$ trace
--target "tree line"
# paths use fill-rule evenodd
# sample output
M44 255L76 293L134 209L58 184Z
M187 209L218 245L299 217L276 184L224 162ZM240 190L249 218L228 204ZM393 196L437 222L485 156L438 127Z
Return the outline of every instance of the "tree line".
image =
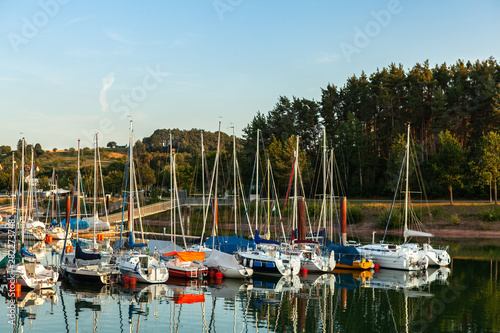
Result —
M258 112L243 130L243 137L236 139L237 160L246 191L256 186L250 184L252 175L255 171L255 157L257 145L257 130L260 130L261 180L264 176L266 158L272 166L279 195L284 196L287 190L297 136L299 139L301 180L307 196L313 197L322 191L321 174L323 143L323 128L326 135L327 149L333 150L337 181L342 184L341 194L364 198L387 197L393 193L405 143L406 126L411 123L411 137L427 192L428 198L442 198L487 199L491 188L496 201L496 186L500 170L500 66L494 58L474 62L459 60L450 66L445 63L430 68L428 60L405 70L402 65L391 64L370 74L352 75L341 86L331 83L320 89L322 98L318 101L301 97L279 96L275 105L266 113ZM203 132L205 156L208 171L213 169L219 134L200 130L158 129L151 135L135 142L135 157L143 186L161 196L170 186L170 153L175 153L178 186L193 195L201 193L202 183L201 156L201 137ZM232 191L232 163L233 139L231 134L221 133L219 176L219 196ZM106 190L121 194L126 166L126 156L107 164L103 171ZM4 168L0 172L0 191L9 188L9 155L6 147L2 146L0 161ZM43 151L39 145L34 150L43 167L41 174L48 178L53 167L64 166L64 161L43 162ZM76 169L67 165L59 177L66 185L71 186ZM111 142L102 151L127 150ZM93 174L84 167L81 174ZM91 149L87 156L83 153L84 158L91 158ZM73 150L67 153L76 155Z

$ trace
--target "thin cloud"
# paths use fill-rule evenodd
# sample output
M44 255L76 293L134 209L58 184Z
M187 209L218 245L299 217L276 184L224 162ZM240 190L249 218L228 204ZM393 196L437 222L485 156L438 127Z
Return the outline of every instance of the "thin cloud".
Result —
M89 20L90 17L88 16L84 16L82 17L78 17L73 19L66 24L67 26L73 24L86 21Z
M324 54L319 57L316 59L316 63L321 64L328 64L336 62L340 57L340 54L336 53L332 53L334 54Z
M106 112L108 108L108 104L106 98L106 93L108 89L110 89L113 84L115 80L114 73L110 73L108 76L102 79L102 84L103 84L102 88L100 92L99 100L101 105L102 112Z
M121 35L113 31L109 30L105 32L105 34L106 36L111 39L118 42L123 43L134 45L137 45L138 43L131 41L127 39Z

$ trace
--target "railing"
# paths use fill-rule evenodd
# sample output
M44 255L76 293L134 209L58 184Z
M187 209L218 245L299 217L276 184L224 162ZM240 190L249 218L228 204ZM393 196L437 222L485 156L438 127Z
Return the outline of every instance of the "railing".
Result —
M143 217L156 214L172 209L170 200L169 201L161 202L144 206L140 208L141 213L141 217ZM122 212L118 212L120 213L115 213L108 216L109 222L112 223L122 222ZM124 212L123 217L124 222L128 220L128 212ZM134 208L134 216L139 216L139 210L136 208Z

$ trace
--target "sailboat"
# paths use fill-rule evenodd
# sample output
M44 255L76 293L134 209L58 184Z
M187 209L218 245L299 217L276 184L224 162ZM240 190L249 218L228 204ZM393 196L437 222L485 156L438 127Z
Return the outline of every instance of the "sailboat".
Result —
M451 259L446 249L435 249L430 244L430 238L435 236L432 233L421 231L412 230L408 229L409 211L410 198L409 195L409 184L408 180L409 174L410 139L410 125L408 125L407 133L406 154L406 180L405 197L404 220L404 242L403 247L414 251L420 251L424 254L428 261L429 266L449 266ZM412 237L421 237L428 238L429 242L421 245L416 243L409 243L407 239Z
M374 262L383 268L387 268L405 270L423 270L427 269L429 261L427 257L418 247L414 246L391 244L386 244L382 242L376 245L373 241L373 244L366 245L358 247L359 252L370 255ZM409 149L409 138L408 138L404 161L406 161L407 168L405 200L405 212L407 212L408 200L408 179ZM407 229L406 220L405 218L405 244L407 235L415 236L417 234L424 235L424 233L418 232L413 232ZM403 163L401 164L401 171L403 167ZM389 213L388 223L390 220L390 215ZM396 186L396 192L398 187Z
M36 255L29 252L24 244L26 234L24 231L25 225L19 215L21 213L18 204L15 227L14 250L19 252L22 258L20 262L9 267L8 270L9 276L14 276L17 282L22 286L34 289L50 288L57 282L59 275L57 271L46 267L37 262ZM22 202L24 203L24 151L25 141L23 137L22 142L22 164L20 176ZM20 241L17 240L18 226L20 227ZM20 250L18 251L18 243Z
M47 229L46 235L50 237L55 240L62 240L66 238L71 239L72 234L69 230L66 236L66 230L60 226L60 222L57 222L54 215L56 203L59 208L58 188L57 184L57 180L54 169L51 181L51 186L54 190L49 192L50 197L48 207L50 207L51 213L51 219L52 221ZM48 224L47 220L48 220L49 215L47 212L46 216L46 220L45 224Z
M167 253L163 253L161 256L162 263L167 267L170 276L174 277L191 279L196 278L202 278L208 275L208 268L203 263L205 256L205 251L179 251L175 250ZM180 210L180 205L174 203L179 202L177 186L175 155L171 149L171 178L173 182L171 193L174 193L172 206L177 208L179 209L179 215L181 230L183 238L184 248L188 247L184 236L184 230L181 211ZM172 210L172 221L176 221L173 215L175 214L175 208ZM174 236L173 242L175 245L175 224L173 224Z
M211 269L215 269L222 273L225 278L245 278L253 275L253 268L245 267L238 262L233 254L240 247L247 247L248 241L238 237L237 228L237 198L238 194L237 177L238 172L237 168L236 151L236 141L233 125L233 180L234 188L233 192L234 206L234 225L235 227L234 236L218 236L215 234L217 230L217 210L217 199L213 199L214 222L213 235L205 242L205 246L197 245L191 247L201 251L205 252L205 258L204 265ZM219 134L216 158L212 180L212 186L215 181L215 189L214 193L217 193L217 181L220 147L220 121L219 123ZM202 166L203 172L205 168L203 140L202 135ZM208 210L203 209L204 230L205 229ZM203 201L205 204L205 191L203 182ZM204 173L202 176L204 182Z
M320 242L314 240L306 239L306 207L305 198L298 198L298 188L297 179L299 170L298 166L299 156L299 137L297 139L294 168L294 193L293 208L294 224L296 224L298 233L298 239L293 239L292 242L294 249L298 251L300 258L301 268L314 273L326 273L331 271L335 268L336 264L334 252L328 253L330 254L323 253ZM326 167L324 163L323 169L324 181L326 185ZM326 227L326 214L323 215L324 221L324 227ZM326 199L326 192L324 192L323 198ZM326 208L325 201L323 203L323 207Z
M106 221L102 221L99 217L97 206L97 201L98 189L99 185L98 180L100 177L101 181L101 187L103 191L103 198L105 198L104 188L102 176L102 169L99 151L98 139L98 135L96 132L95 136L94 149L94 178L93 176L94 183L93 206L93 215L89 217L84 217L82 220L89 223L89 227L94 233L94 239L95 237L95 231L108 231L110 228L110 224L108 220L108 214L107 207L104 201L104 209L105 213Z
M284 247L280 242L269 240L267 234L264 238L260 237L258 229L258 214L259 188L258 179L257 177L256 192L256 222L254 238L255 242L259 246L254 250L240 250L237 255L237 259L241 262L243 266L248 267L253 269L254 274L277 276L298 275L300 268L300 259L297 252L291 248L287 243ZM257 174L258 176L259 154L259 149L257 148L256 159ZM260 146L259 137L260 131L257 129L257 147Z
M64 270L65 274L72 280L79 282L108 284L118 282L121 275L120 271L115 264L110 262L111 257L109 252L98 251L94 236L93 247L90 251L85 251L81 249L80 242L78 238L78 228L76 229L75 252L64 254L65 248L63 248L63 253L61 257L61 266ZM76 220L80 221L80 186L81 182L80 163L80 140L78 140L78 160L77 164L76 197ZM66 202L66 221L70 220L71 203L68 195ZM66 228L70 228L67 224Z
M38 210L36 213L36 218L32 211L37 208L33 206L37 204L36 189L36 181L34 177L34 150L32 146L31 153L31 163L30 172L28 178L26 179L29 185L28 190L28 200L27 207L22 206L24 210L24 214L21 217L21 221L24 225L24 238L27 240L41 241L45 240L46 232L44 223L43 223L38 220ZM22 189L22 194L24 198L24 180L23 178Z
M137 198L137 204L140 215L140 209L137 191L137 187L135 175L135 169L133 159L133 130L132 121L130 121L129 152L129 173L128 177L129 183L129 211L128 225L129 233L128 244L130 251L121 253L116 259L116 263L123 274L136 279L141 283L163 283L167 281L169 274L167 267L159 258L146 253L141 252L140 249L148 245L144 243L135 243L134 238L134 198ZM121 236L119 242L121 246Z

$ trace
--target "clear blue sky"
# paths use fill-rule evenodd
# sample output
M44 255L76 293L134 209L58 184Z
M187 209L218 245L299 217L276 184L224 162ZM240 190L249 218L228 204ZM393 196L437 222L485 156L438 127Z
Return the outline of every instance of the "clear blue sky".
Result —
M431 66L445 62L452 65L457 59L472 60L500 57L500 1L330 1L257 0L97 1L51 0L30 1L2 0L0 4L0 144L15 146L23 133L29 143L40 143L44 149L76 147L78 137L90 148L94 131L100 132L100 146L112 140L126 145L128 134L128 114L134 121L136 140L151 135L156 128L168 128L217 130L218 120L222 116L222 129L230 134L229 128L233 122L238 136L259 110L265 114L272 108L280 95L301 97L319 100L323 89L329 82L342 87L348 77L363 72L370 73L393 62L410 69L415 63L429 59Z

